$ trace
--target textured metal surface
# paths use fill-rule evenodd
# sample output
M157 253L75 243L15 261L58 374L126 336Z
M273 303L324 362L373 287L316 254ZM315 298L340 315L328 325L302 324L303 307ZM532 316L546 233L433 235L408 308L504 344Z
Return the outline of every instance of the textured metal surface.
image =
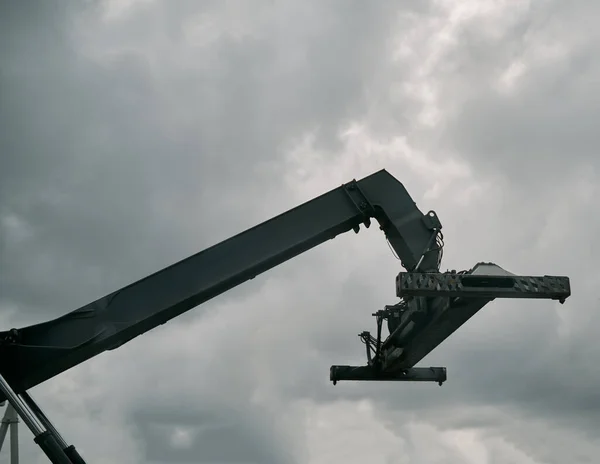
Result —
M440 273L411 273L401 272L397 278L397 297L418 296L471 297L496 298L535 298L559 300L564 300L571 295L569 278L561 276L527 276L505 275L483 275Z

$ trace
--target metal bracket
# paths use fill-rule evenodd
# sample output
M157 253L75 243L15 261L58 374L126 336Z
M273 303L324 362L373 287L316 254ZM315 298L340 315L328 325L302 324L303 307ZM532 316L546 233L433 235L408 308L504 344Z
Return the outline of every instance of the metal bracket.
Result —
M433 231L434 230L441 230L442 228L442 224L434 210L430 210L428 213L423 216L423 221L428 229Z
M442 225L436 213L432 210L425 214L422 219L427 228L432 231L430 238L425 248L422 253L420 258L415 267L410 271L415 272L419 270L421 265L427 254L433 251L439 251L438 264L438 269L441 260L443 249L443 234L441 230ZM435 249L431 247L437 242L437 246Z
M360 211L364 219L363 223L367 229L371 224L371 218L374 214L374 208L356 181L357 180L353 180L347 184L343 184L344 191L347 195L358 211ZM353 228L355 233L359 233L359 227L358 225Z

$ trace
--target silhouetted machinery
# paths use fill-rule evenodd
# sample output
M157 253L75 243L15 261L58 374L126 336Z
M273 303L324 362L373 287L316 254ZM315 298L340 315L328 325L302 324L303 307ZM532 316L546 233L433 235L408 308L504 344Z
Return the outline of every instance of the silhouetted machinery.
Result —
M357 181L352 181L252 228L54 320L0 333L0 401L7 399L34 434L35 440L54 464L80 464L85 462L74 448L68 445L29 394L27 390L107 350L111 350L228 290L342 233L352 230L358 233L361 225L369 227L372 219L376 220L406 271L396 277L396 294L400 301L376 312L376 336L364 331L359 336L366 346L367 362L364 366L331 366L330 377L334 384L340 381L432 381L441 384L446 380L446 369L439 367L414 367L418 362L484 306L495 298L543 298L564 301L570 294L570 282L566 276L516 276L491 263L479 263L469 270L460 272L440 272L443 245L442 226L434 211L422 214L402 184L386 171L382 170ZM390 334L382 340L382 325L385 320Z

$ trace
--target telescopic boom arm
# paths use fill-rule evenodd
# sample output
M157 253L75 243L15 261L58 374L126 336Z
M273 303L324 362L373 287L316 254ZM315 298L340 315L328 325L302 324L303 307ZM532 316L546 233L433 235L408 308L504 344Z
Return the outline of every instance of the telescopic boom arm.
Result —
M422 255L441 226L433 211L426 216L421 213L402 184L383 169L361 180L348 183L201 252L54 320L23 328L0 332L0 372L17 392L24 391L70 368L107 350L113 349L226 291L297 255L350 230L358 231L361 224L369 226L371 218L375 218L406 269L414 269L420 261L420 270L438 271L439 250Z
M545 298L563 301L571 294L568 277L547 276L535 277L514 275L491 263L480 263L468 271L439 273L443 247L442 225L433 210L423 215L402 184L384 169L358 181L354 180L235 236L56 319L27 327L0 332L0 402L7 399L32 432L36 441L53 464L86 464L75 448L68 445L29 394L27 390L105 351L115 349L134 338L280 264L342 233L370 226L372 218L376 220L407 272L401 272L396 279L396 295L401 301L373 314L377 321L376 337L365 331L358 335L366 346L367 364L363 366L330 366L330 378L334 384L343 380L378 381L421 381L443 383L446 379L446 369L441 367L414 367L417 363L484 306L495 298ZM382 324L387 321L389 336L382 341Z

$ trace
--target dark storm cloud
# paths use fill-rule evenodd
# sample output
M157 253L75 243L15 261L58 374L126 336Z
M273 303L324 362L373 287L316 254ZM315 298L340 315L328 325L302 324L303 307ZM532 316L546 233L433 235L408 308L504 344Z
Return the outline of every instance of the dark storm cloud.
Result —
M564 306L515 301L491 303L424 361L425 365L448 365L450 379L437 396L418 386L407 386L395 400L399 406L391 408L393 385L380 398L381 415L385 418L392 409L412 410L417 417L436 415L439 424L448 407L449 424L458 419L452 405L461 404L473 407L466 424L491 428L541 462L590 461L597 443L591 438L598 425L599 398L593 387L600 381L597 371L588 367L598 356L598 282L596 238L600 230L596 209L599 159L595 154L597 138L596 132L597 32L590 20L594 7L587 1L568 5L547 2L525 10L482 18L476 15L457 30L450 47L442 52L431 74L423 78L437 89L443 125L422 129L411 140L441 157L452 152L468 160L477 179L498 185L470 203L468 212L446 211L456 216L441 215L443 223L462 217L459 227L446 234L447 243L456 250L446 260L447 267L470 248L480 250L477 259L493 260L520 274L565 274L571 276L574 294ZM497 82L512 62L521 59L525 65L523 76L517 77L511 90L498 90ZM547 432L562 444L553 452L544 446L536 431L544 429L541 423L554 424L557 429ZM497 416L478 417L477 405L491 406L515 415L512 421ZM575 458L560 450L572 450L577 439L583 446Z
M600 423L598 395L594 389L600 380L597 370L588 367L600 354L597 343L599 322L597 292L598 278L594 256L587 244L593 243L598 228L593 219L586 228L581 226L585 211L593 207L596 188L591 190L587 200L580 197L575 186L588 176L573 175L566 178L553 193L532 191L522 186L504 193L505 208L496 209L496 202L482 197L481 207L471 211L476 219L471 228L463 223L461 236L446 233L446 241L467 249L476 241L480 260L490 258L514 272L526 274L566 274L572 278L573 296L562 306L556 303L525 301L498 301L491 303L423 361L422 365L442 365L448 367L448 382L436 393L416 385L398 389L388 386L378 400L382 418L389 418L390 411L400 410L425 420L433 416L440 427L490 429L490 435L501 436L542 462L561 462L569 454L561 450L581 449L575 462L588 462L596 446L593 436ZM546 426L561 444L554 452L548 450L538 432ZM530 225L517 218L532 216L539 228L534 236L520 240L513 240ZM494 229L491 234L481 234L489 226L478 226L485 223ZM481 408L492 408L494 412L481 416ZM466 406L461 414L456 412L457 405Z
M7 7L4 45L11 42L3 60L2 87L2 170L3 266L12 269L1 281L4 302L55 316L231 234L265 217L260 198L277 190L281 144L307 130L318 128L321 144L335 144L337 127L346 119L365 111L363 84L387 50L381 45L389 32L390 16L387 6L334 9L334 4L318 8L281 5L258 31L239 41L226 36L207 49L190 47L182 38L182 23L195 14L217 8L215 4L182 3L172 8L170 3L140 7L141 14L106 27L98 24L98 10L85 11L83 27L77 8L39 6L32 18L24 5ZM115 56L102 61L88 59L78 39L78 25L100 42L105 37L117 37ZM195 240L176 240L173 235L174 220L202 225ZM158 54L150 58L143 42L150 30ZM256 197L252 208L236 200L239 194ZM190 65L174 60L180 50L188 50ZM211 62L216 66L195 68L194 63ZM252 15L243 21L252 26Z
M503 209L483 213L486 222L498 224L503 216L508 229L526 232L518 242L510 239L519 235L496 228L496 241L511 243L502 259L510 260L526 272L567 274L571 277L574 295L566 305L552 309L546 305L511 303L497 304L504 316L496 318L495 331L507 330L506 337L481 335L476 346L466 346L453 353L465 367L476 366L480 377L465 372L459 383L471 400L486 402L509 402L521 410L528 410L541 417L579 421L583 427L598 427L598 397L591 386L600 381L595 371L586 368L589 361L597 356L598 299L594 290L599 278L595 263L595 238L600 230L600 222L594 213L599 161L597 155L596 100L598 76L596 28L589 19L595 15L596 6L590 2L575 2L569 5L556 2L536 4L507 20L508 26L497 35L485 33L492 21L471 21L458 34L455 46L442 63L453 63L470 73L443 81L445 74L440 72L442 95L450 95L459 88L458 80L465 80L473 91L449 100L456 108L439 143L467 158L482 176L504 177ZM499 91L494 84L511 63L520 60L525 64L523 75L517 78L512 89L506 93ZM504 353L492 363L485 364L483 358L492 359L494 351ZM480 324L478 330L492 330Z
M190 413L189 409L183 407L178 410L171 407L162 408L158 407L150 414L139 413L134 416L141 437L147 444L144 455L149 462L175 462L179 463L208 462L221 462L242 463L246 462L275 463L286 462L292 454L283 447L267 446L264 444L281 440L277 431L267 423L249 414L242 416L237 412L232 414L228 423L224 421L223 414ZM173 430L179 430L183 437L178 441L173 435ZM190 433L190 439L184 436Z
M1 305L12 313L10 324L30 323L55 317L272 215L264 199L279 191L282 148L308 131L316 130L318 146L333 149L337 147L337 131L349 120L365 113L368 103L364 85L389 51L385 41L395 18L389 4L331 4L298 6L276 3L258 29L250 10L242 23L252 31L241 40L226 34L206 47L189 45L184 38L182 23L199 12L220 13L221 3L188 2L135 6L139 14L103 25L96 3L84 7L63 2L60 8L41 3L4 5L2 13L2 57L0 123L2 161L0 192ZM246 414L266 426L270 415L241 409L234 414L220 446L210 435L198 436L187 451L171 450L170 458L161 455L161 431L156 428L157 416L177 423L186 422L178 404L166 409L148 403L140 415L138 406L122 411L130 416L146 458L184 461L192 456L240 462L283 462L293 460L283 439L273 441L277 430L266 428L264 433L241 419ZM102 395L86 404L90 411L104 409L107 399ZM176 232L183 227L195 233L183 236ZM159 394L156 400L165 402L169 398ZM217 14L215 28L222 28ZM193 416L201 424L202 416Z
M534 303L492 303L422 363L448 366L450 378L446 386L328 384L328 365L364 363L364 351L355 334L374 325L370 314L393 300L393 278L400 269L376 231L336 241L207 306L214 317L188 315L118 351L99 357L48 385L42 396L47 402L57 394L84 398L51 402L69 437L94 456L119 456L117 445L107 450L89 440L93 428L114 441L131 437L143 461L299 462L300 429L285 422L302 418L288 406L299 397L323 404L342 398L375 400L380 418L393 417L403 433L407 418L424 418L443 427L477 427L526 445L531 454L549 462L558 440L546 445L527 427L533 417L552 425L534 425L556 438L552 424L573 430L572 441L598 427L597 373L590 366L598 356L597 275L592 245L599 229L593 211L596 195L596 172L574 169L583 162L598 167L594 146L595 43L579 42L595 16L584 11L584 1L567 10L552 2L510 15L500 36L490 34L502 13L460 26L455 44L423 80L439 85L441 110L447 112L444 128L417 128L415 99L385 101L393 83L402 83L432 52L418 47L414 61L393 67L386 61L396 24L409 29L428 22L427 7L419 4L420 14L398 23L390 3L267 4L230 12L222 2L162 2L135 5L123 18L103 23L94 4L86 10L66 3L58 9L45 4L14 5L0 13L2 62L0 70L0 305L15 312L11 321L36 321L56 316L297 204L284 198L285 147L314 130L317 150L341 151L338 129L370 111L380 133L407 134L412 144L426 148L434 160L454 151L469 161L475 181L500 185L470 200L466 209L447 195L434 201L414 197L420 206L439 208L449 244L444 267L468 267L479 259L494 260L518 273L565 273L573 278L575 294L564 307ZM522 53L531 66L509 94L496 93L491 84ZM563 39L569 52L542 65L534 60L541 42L553 36ZM497 411L513 412L524 422L518 427ZM191 39L189 27L203 21L206 29ZM436 28L423 35L424 43L439 32ZM325 160L323 168L335 172L338 166ZM399 166L392 174L409 177ZM485 405L493 413L479 415ZM181 428L180 443L172 435ZM82 411L76 423L72 411ZM422 184L435 182L428 174Z
M550 188L566 174L572 172L582 165L596 164L599 140L594 121L598 119L598 88L597 31L590 18L596 17L598 8L593 2L579 1L569 3L552 2L534 2L527 8L507 14L504 20L494 22L494 18L470 21L461 28L451 51L440 61L436 75L444 95L459 94L449 100L455 105L440 142L447 149L467 158L482 173L507 175L517 189L533 185L537 188ZM517 74L510 91L498 90L499 81L512 72ZM444 108L452 107L441 103Z

